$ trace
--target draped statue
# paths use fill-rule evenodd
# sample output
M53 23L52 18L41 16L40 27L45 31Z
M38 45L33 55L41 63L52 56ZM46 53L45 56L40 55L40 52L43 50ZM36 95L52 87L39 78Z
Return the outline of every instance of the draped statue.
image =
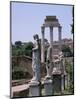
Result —
M50 78L51 77L52 67L53 66L52 63L52 49L51 45L50 45L47 50L47 52L46 63L46 67L47 73L46 78Z
M34 46L32 50L33 54L32 55L32 65L33 73L33 77L31 81L40 81L40 64L41 66L40 59L40 49L39 38L37 34L35 35L34 36Z

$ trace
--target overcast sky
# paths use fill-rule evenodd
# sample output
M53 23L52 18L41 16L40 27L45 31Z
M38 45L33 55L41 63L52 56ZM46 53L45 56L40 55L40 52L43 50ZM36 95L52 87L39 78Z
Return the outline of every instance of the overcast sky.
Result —
M61 24L62 28L62 38L72 38L71 30L71 26L70 26L72 23L72 6L64 5L60 5L44 4L38 4L24 3L12 2L11 8L12 6L11 17L11 22L12 30L11 29L12 40L13 44L14 42L19 40L20 41L24 42L33 41L33 36L34 34L38 34L41 39L41 27L43 23L46 16L50 15L50 16L54 15L57 16L58 19L60 24ZM57 40L58 36L58 29L56 28L54 28L54 40ZM49 41L49 28L46 28L45 31L45 36Z

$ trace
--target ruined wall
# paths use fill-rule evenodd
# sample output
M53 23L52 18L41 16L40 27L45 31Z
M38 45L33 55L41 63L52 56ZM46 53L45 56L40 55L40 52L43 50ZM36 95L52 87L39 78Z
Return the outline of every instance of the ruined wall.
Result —
M29 73L29 76L32 77L33 76L32 63L32 58L27 56L14 56L16 57L12 57L12 72L20 72L20 71L24 73ZM45 64L41 64L41 75L43 78L46 74L46 71ZM27 78L28 78L28 77L27 76Z

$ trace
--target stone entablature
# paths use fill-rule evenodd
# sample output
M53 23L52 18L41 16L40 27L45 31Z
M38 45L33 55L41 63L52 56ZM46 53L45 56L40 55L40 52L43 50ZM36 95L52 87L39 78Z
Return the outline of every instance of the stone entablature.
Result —
M50 26L55 27L59 27L60 25L58 19L57 20L56 16L46 16L45 20L43 21L45 21L43 25L45 27L49 27Z

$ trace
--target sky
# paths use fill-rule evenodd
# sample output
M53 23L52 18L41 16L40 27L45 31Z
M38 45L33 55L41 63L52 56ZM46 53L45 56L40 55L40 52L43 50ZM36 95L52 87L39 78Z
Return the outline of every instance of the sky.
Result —
M34 34L38 34L40 39L42 37L41 32L41 27L44 22L44 20L46 17L47 16L54 16L54 15L58 18L59 22L62 27L62 38L73 38L72 34L71 33L72 16L72 6L64 5L57 5L53 4L55 5L49 4L38 4L28 3L12 2L11 7L12 8L11 11L11 29L12 43L16 42L14 41L19 41L26 42L33 41L33 36ZM50 33L48 32L50 32L49 28L45 28L45 37L49 42ZM54 40L58 40L58 28L54 28L53 32L54 34Z

